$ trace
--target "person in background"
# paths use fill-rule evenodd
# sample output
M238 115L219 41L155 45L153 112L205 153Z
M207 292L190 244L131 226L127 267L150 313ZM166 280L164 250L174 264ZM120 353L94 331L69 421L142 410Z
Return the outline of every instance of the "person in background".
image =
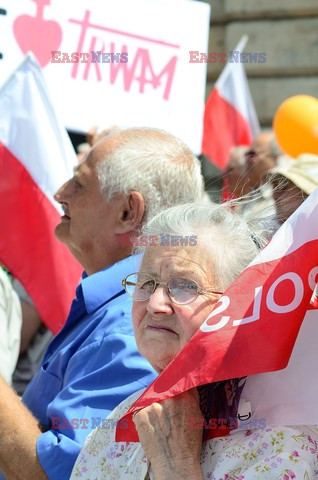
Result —
M286 167L278 167L269 171L268 178L272 186L276 209L276 218L280 225L284 223L313 191L318 185L318 156L310 154L303 154Z
M251 216L252 214L256 218L263 219L264 227L267 231L267 236L270 238L279 227L275 217L276 213L271 183L266 181L266 176L269 170L275 167L281 153L272 131L264 131L257 136L245 154L246 161L243 173L244 182L244 193L246 198L242 199L240 209L243 215Z
M20 350L18 361L12 377L12 385L15 391L21 396L23 395L25 390L40 366L46 350L53 337L52 333L43 323L31 299L19 281L14 278L12 284L19 297L22 311L22 320Z
M159 130L141 128L125 130L105 138L96 143L82 162L76 167L73 178L64 184L54 196L65 212L55 232L58 239L64 242L85 270L64 328L49 346L39 370L25 392L23 402L0 380L0 468L9 480L59 480L69 478L77 456L88 433L93 428L124 399L137 390L148 385L157 376L148 361L138 353L131 323L131 301L121 284L121 279L139 268L139 256L132 255L133 245L129 237L137 235L145 221L154 213L174 205L202 198L203 182L199 163L184 143L167 133Z
M22 322L22 315L20 302L18 296L14 290L7 274L0 265L0 373L6 382L11 385L12 381L12 375L18 359L20 344L20 334Z
M244 146L239 146L237 147L233 147L230 153L229 160L226 168L223 174L223 181L227 183L228 194L229 198L237 198L242 196L247 193L247 184L244 173L245 171L246 159L245 154L248 150L248 147Z
M264 179L267 172L276 166L278 158L282 153L277 144L273 131L270 130L261 132L255 139L249 148L245 153L246 162L245 165L244 174L246 182L246 189L244 193L249 193L261 187L264 182Z

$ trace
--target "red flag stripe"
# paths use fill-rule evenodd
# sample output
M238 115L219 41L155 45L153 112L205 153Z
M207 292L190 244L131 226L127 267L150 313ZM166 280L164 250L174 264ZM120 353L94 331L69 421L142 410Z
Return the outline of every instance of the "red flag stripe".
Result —
M218 89L215 86L207 102L204 117L204 132L202 146L202 152L210 158L216 165L222 169L226 167L231 149L236 145L250 145L252 138L251 130L248 122L235 107L222 97Z
M74 278L80 279L82 268L74 259L64 244L60 243L54 236L54 228L60 220L60 214L32 178L26 169L4 145L0 144L0 169L4 174L0 183L0 196L1 200L0 219L1 228L0 245L0 260L23 285L27 285L28 291L41 317L53 333L57 333L65 322L70 304L74 295ZM31 261L32 269L28 268ZM61 266L68 266L62 270Z

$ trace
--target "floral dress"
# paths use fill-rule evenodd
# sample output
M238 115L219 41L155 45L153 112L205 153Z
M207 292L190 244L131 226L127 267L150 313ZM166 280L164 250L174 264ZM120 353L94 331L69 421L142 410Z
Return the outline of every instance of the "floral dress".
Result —
M235 430L229 436L208 440L203 444L201 456L201 467L204 480L318 480L318 426L285 426L251 430ZM93 430L87 438L74 467L70 480L154 480L153 472L140 443L115 442L115 424L128 410L142 392L138 391L118 406L97 429Z

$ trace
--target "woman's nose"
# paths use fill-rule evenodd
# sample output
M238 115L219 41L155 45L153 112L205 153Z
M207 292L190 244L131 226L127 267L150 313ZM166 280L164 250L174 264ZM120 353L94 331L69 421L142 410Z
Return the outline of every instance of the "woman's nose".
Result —
M174 312L171 301L168 295L166 290L166 286L162 285L158 285L154 293L150 297L147 304L147 310L152 316L159 315L170 315Z

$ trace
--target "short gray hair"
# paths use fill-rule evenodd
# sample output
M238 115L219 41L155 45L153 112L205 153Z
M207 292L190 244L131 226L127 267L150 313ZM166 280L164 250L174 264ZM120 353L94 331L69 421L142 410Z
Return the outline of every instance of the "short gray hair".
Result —
M214 270L213 275L218 281L218 288L225 290L243 270L256 256L264 241L258 224L250 224L238 213L231 210L232 202L228 204L209 204L195 203L176 206L168 209L156 215L144 227L141 234L158 236L164 234L188 236L197 235L198 239L205 239L210 242L206 253L213 259ZM153 248L149 246L142 249Z
M159 211L177 204L198 201L202 198L204 187L199 160L195 157L187 146L179 139L161 130L146 128L125 129L112 137L118 141L114 149L103 159L97 164L97 173L104 198L109 201L118 193L126 195L133 191L139 191L145 200L145 210L144 221L155 212Z

